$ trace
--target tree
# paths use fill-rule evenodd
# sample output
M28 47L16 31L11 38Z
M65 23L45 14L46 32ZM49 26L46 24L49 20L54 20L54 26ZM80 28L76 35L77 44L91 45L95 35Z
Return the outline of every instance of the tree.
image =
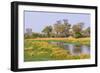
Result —
M77 38L83 37L82 36L83 27L84 23L80 22L82 23L79 23L75 25L74 24L72 28L73 32L73 36Z
M86 37L90 37L90 27L87 27L83 32L83 36Z
M65 31L66 27L64 24L59 25L59 29L58 27L59 31L59 36L62 37L66 36L65 32L67 31Z
M50 37L50 33L52 32L52 26L46 26L42 31L44 34L45 32L47 36Z
M69 24L67 19L63 19L64 24L67 24L65 25Z
M67 19L63 19L64 24L65 28L64 31L65 37L66 37L70 36L70 32L71 24L70 25Z
M87 28L86 28L85 32L86 30L86 36L89 37L90 35L90 27L89 27Z
M54 32L56 33L56 37L60 37L64 36L64 34L65 26L62 24L55 24L54 27Z
M57 38L60 33L60 29L61 21L60 20L56 22L56 25L55 23L53 27L54 27L53 31L54 30L53 32L55 32Z
M54 26L54 30L56 34L56 37L65 37L69 36L70 23L69 25L68 20L65 20L64 18L63 22L65 23L61 23L61 21L57 21L56 25L55 23Z

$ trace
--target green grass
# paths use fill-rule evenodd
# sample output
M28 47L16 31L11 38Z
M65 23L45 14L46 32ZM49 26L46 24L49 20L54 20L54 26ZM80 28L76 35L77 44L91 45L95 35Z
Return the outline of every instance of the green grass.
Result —
M43 41L42 42L44 41L45 42L62 42L66 43L75 44L88 45L90 44L90 38L72 38L68 37L70 38L42 38L42 41L41 38L36 39L32 39L32 41L37 42L37 41L39 42Z
M84 54L76 56L72 56L69 52L69 51L62 48L56 45L50 44L47 42L53 42L51 41L55 42L59 42L74 43L74 44L76 43L74 42L66 42L66 40L25 40L25 41L24 45L25 44L24 48L25 46L24 53L24 60L25 62L29 61L27 62L32 61L41 61L56 60L71 60L69 59L73 60L72 59L78 60L76 59L85 59L90 58L90 55ZM80 44L82 43L78 42L76 44ZM87 42L86 39L85 42ZM83 39L82 41L84 41Z

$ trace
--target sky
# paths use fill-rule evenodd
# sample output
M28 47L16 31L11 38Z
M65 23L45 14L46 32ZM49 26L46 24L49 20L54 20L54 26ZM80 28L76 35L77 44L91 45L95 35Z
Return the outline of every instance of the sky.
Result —
M56 23L56 21L61 20L63 21L63 19L67 19L70 24L73 25L78 24L76 23L83 22L84 24L84 26L85 28L90 26L90 14L76 13L69 13L55 12L43 12L29 11L24 11L24 22L25 30L27 28L31 28L33 32L35 32L40 33L45 27L46 26L50 26L48 25L54 26L52 25Z

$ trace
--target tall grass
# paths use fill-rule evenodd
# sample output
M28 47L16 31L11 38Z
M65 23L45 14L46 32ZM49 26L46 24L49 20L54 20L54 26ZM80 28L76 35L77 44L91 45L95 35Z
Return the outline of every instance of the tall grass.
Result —
M24 53L24 61L40 61L55 60L63 60L78 59L85 59L90 58L90 56L86 54L84 54L76 56L71 55L69 51L62 48L56 45L50 44L49 45L48 41L53 40L55 39L52 39L54 38L50 39L45 38L45 42L44 39L41 39L41 41L39 37L38 39L34 39L33 41L33 39L29 40L30 39L25 40L25 41L24 45L25 44L24 48L25 46ZM64 41L67 41L63 39L63 40L59 38L60 39L59 40ZM87 41L80 39L84 42L85 42ZM81 42L80 41L80 40L77 39L77 41ZM57 41L58 40L59 39L56 39L54 40ZM66 40L70 41L69 40L71 41L72 39L67 40L69 39Z
M80 44L89 45L90 43L90 38L89 37L87 38L76 38L70 37L68 38L41 38L29 39L25 39L27 40L40 41L45 41L50 42L54 41L61 42L72 43L76 43Z

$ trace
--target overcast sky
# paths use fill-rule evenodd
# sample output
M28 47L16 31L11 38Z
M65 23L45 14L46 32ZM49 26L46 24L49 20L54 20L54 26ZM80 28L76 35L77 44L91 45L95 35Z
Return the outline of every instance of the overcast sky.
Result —
M40 12L28 11L24 11L24 16L25 14L24 18L25 16L24 21L25 25L24 23L25 29L28 28L32 28L33 33L34 32L38 32L38 33L42 31L45 26L51 25L54 26L52 25L56 23L56 21L66 19L68 19L68 22L72 25L77 24L75 23L83 22L85 24L85 28L89 26L90 26L90 14L75 13L63 13L49 12Z

